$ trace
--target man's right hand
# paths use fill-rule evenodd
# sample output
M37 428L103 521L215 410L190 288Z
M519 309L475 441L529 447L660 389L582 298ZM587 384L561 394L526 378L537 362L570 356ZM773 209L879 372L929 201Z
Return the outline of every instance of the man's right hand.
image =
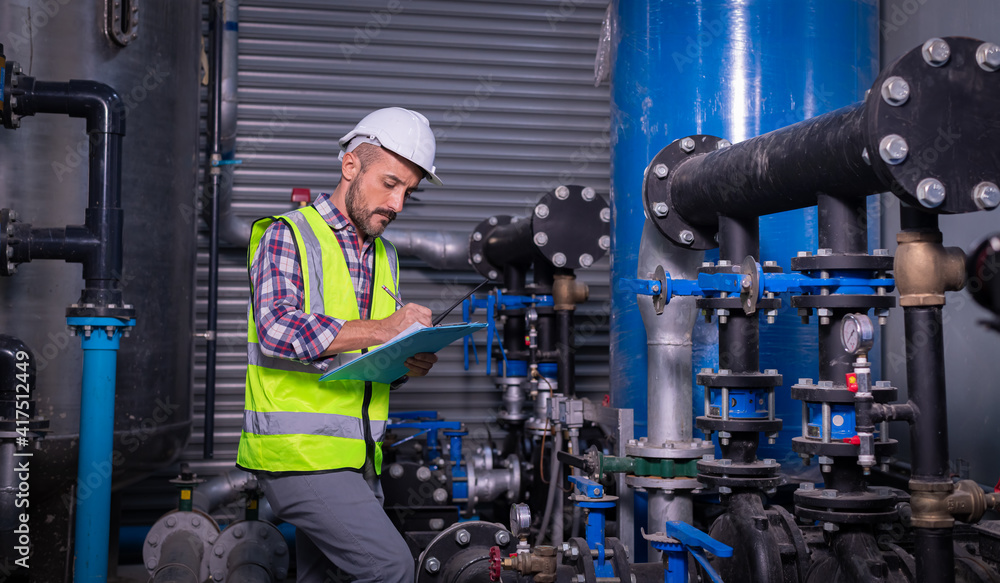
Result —
M418 304L410 303L404 305L387 318L379 320L350 320L345 323L333 341L320 356L331 356L344 352L366 348L377 345L386 343L414 323L419 323L424 326L430 326L432 321L432 313L430 309Z
M404 305L388 317L377 322L382 323L384 330L384 337L381 338L379 343L385 343L406 329L414 323L418 323L426 327L431 326L432 320L432 313L430 309L424 306L413 303L409 303Z

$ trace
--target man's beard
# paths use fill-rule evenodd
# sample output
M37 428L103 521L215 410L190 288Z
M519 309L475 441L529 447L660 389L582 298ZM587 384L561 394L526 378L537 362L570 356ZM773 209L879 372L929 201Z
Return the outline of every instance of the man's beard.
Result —
M362 173L355 180L351 181L345 200L346 208L348 216L355 226L368 237L380 237L387 225L396 218L396 212L386 207L378 207L372 210L367 210L361 206L360 180ZM381 220L372 221L376 214L388 218L388 222L384 227Z

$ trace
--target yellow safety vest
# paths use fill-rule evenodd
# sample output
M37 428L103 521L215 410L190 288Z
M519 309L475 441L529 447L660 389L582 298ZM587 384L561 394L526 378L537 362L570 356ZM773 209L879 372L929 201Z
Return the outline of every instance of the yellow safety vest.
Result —
M244 469L274 472L303 472L363 468L366 459L371 459L377 472L381 473L382 443L388 419L389 384L359 381L317 382L321 372L311 365L264 355L260 349L254 311L252 306L248 314L248 360L243 427L238 449L237 465ZM280 220L291 228L297 248L305 295L303 309L307 313L320 313L346 320L360 319L354 286L336 235L314 207L310 206L276 217L268 217L254 222L248 253L248 265L255 255L264 232L269 225ZM383 285L398 292L398 264L395 248L387 241L376 239L373 281L371 319L384 319L396 310L395 302L387 293L374 293ZM339 354L332 366L351 360L363 351Z

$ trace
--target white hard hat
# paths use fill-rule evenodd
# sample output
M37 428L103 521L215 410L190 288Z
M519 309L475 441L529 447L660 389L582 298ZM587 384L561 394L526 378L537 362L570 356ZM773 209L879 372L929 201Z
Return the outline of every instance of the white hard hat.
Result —
M366 116L347 134L338 141L342 149L340 157L347 151L352 140L359 138L358 142L376 143L412 162L423 170L428 180L434 184L441 185L441 180L436 176L434 162L436 150L436 140L426 117L418 112L398 107L391 107L374 111Z

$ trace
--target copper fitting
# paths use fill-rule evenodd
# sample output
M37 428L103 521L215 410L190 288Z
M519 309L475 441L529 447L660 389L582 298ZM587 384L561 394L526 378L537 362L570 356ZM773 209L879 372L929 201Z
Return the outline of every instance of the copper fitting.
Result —
M957 483L955 490L946 500L948 512L957 519L968 524L977 523L981 518L987 509L996 509L1000 499L1000 494L993 493L986 495L977 483L971 480L964 480Z
M942 246L942 234L938 231L903 231L897 234L898 247L894 261L894 275L896 286L899 292L901 306L936 306L945 304L945 292L961 290L965 284L965 253L959 248Z
M534 574L533 580L539 583L551 583L555 581L556 569L556 552L553 546L540 545L535 547L534 551L530 553L519 553L513 557L502 558L502 569L507 570L517 570L521 575L528 576Z
M947 498L953 493L954 485L950 482L930 482L911 480L909 484L911 492L910 506L912 513L911 525L915 528L952 528L954 524L954 518L948 510Z
M576 281L575 275L569 274L559 274L554 276L553 289L554 310L567 310L571 311L575 309L576 304L581 303L587 300L589 296L589 287L584 283Z

